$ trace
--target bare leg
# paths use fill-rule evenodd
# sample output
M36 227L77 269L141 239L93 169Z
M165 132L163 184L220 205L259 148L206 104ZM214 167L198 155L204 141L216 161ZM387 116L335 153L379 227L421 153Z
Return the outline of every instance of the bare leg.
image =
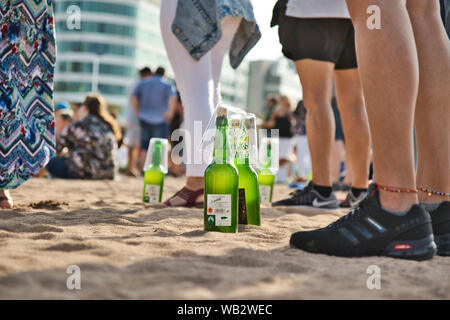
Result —
M334 63L307 59L296 61L296 66L303 89L303 96L305 107L307 110L306 122L309 147L311 157L313 181L316 185L327 186L332 186L331 171L331 157L334 138L335 126L333 114L331 107L332 83L332 75L334 67Z
M139 148L135 147L129 147L128 152L128 167L127 172L130 174L135 175L136 173L138 155L139 151Z
M364 189L367 188L368 182L370 142L369 129L366 111L365 112L364 100L357 68L345 70L335 70L336 96L341 117L345 137L346 153L349 164L353 174L352 187Z
M13 207L13 201L11 197L10 196L9 190L0 190L0 208L3 209L12 209Z
M375 181L381 184L390 186L416 188L414 167L413 144L413 119L419 79L417 54L413 32L404 0L389 1L381 0L346 0L356 31L356 42L359 67L370 126L372 140L374 163ZM409 210L412 205L418 202L417 194L407 193L396 193L380 191L380 198L382 207L392 210ZM376 5L381 8L382 24L390 27L382 27L374 30L368 29L366 23L368 16L365 12L370 5Z
M141 172L143 171L147 154L147 150L141 149L139 151L137 167L138 167L138 171Z
M450 192L450 110L449 106L450 96L449 84L450 80L450 44L442 24L439 11L438 1L408 0L407 7L412 24L418 52L420 77L415 119L415 123L418 153L417 185L445 192ZM439 202L447 200L443 197L435 196L427 196L426 193L420 192L419 199L424 202Z

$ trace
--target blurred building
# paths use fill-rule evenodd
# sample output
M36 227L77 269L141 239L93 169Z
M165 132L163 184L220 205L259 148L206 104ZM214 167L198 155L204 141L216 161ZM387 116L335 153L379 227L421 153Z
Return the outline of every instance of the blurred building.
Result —
M82 101L86 92L94 91L99 92L106 97L109 103L124 107L128 106L128 95L132 87L137 80L137 70L144 66L149 66L154 70L158 65L166 68L168 78L174 78L166 55L160 32L159 21L159 12L160 0L55 0L55 12L58 54L55 75L55 101L66 100L73 102ZM225 62L221 80L224 102L245 106L247 97L247 77L248 63L244 62L236 72Z
M283 94L288 96L291 100L293 107L302 99L302 90L298 76L294 64L290 61L284 58L279 59L274 61L264 60L251 61L249 65L249 69L247 110L260 116L262 118L265 113L265 100L267 95L272 93L277 94Z
M242 109L246 109L248 96L248 82L249 62L246 60L243 61L237 69L232 69L229 63L229 59L227 54L224 60L220 83L223 102Z
M128 100L127 95L131 86L136 80L137 69L147 65L154 67L158 65L169 66L159 31L159 1L143 0L94 0L56 0L55 9L58 54L55 75L55 100L81 101L85 93L91 91L98 91L104 95L110 103L126 107ZM76 21L78 13L81 21Z

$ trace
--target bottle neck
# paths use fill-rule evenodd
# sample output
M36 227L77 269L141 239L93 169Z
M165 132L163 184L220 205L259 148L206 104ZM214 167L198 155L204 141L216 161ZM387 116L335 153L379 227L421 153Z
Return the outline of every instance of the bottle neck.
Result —
M249 158L247 157L245 158L235 158L235 165L238 166L250 166Z
M245 127L241 129L240 128L236 128L235 141L236 150L235 157L235 165L244 166L249 166L250 161L249 160L249 148L248 141L249 141L248 136Z
M228 152L227 148L228 138L228 122L226 117L218 117L216 121L216 132L214 142L214 147L213 158L216 163L228 163Z
M153 166L160 166L161 162L161 155L162 151L161 148L161 144L159 143L155 143L155 144L152 155L151 164Z
M271 152L272 154L271 145L269 144L267 145L266 154L266 158L263 164L263 167L266 168L270 168L271 166Z

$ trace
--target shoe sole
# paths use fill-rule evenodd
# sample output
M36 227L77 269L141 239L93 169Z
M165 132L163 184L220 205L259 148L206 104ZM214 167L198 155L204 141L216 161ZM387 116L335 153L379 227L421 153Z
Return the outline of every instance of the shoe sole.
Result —
M433 234L428 237L423 239L417 240L406 240L394 241L389 244L385 249L381 255L396 258L412 260L421 261L431 259L437 252L437 246L434 240Z
M273 205L271 206L275 208L278 207L284 207L304 209L312 209L329 211L333 211L337 209L340 209L339 206L333 207L317 207L310 205Z
M450 256L450 234L445 234L443 235L435 236L435 242L437 246L437 254L441 256Z

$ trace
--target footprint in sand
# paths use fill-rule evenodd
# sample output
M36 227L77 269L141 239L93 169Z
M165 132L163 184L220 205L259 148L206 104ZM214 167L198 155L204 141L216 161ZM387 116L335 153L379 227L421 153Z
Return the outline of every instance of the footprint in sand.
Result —
M125 243L128 245L137 246L141 244L141 242L133 241L129 241Z
M29 206L30 207L34 209L42 209L57 210L62 209L63 206L68 206L68 203L64 202L59 202L51 200L46 200L37 202L33 203L30 203Z
M10 224L2 226L0 226L0 230L3 230L11 232L20 233L38 233L51 232L55 232L62 233L63 229L47 225L31 225L23 223L16 223L14 224Z
M69 243L64 243L60 244L48 247L45 249L43 250L52 251L59 251L68 252L77 251L88 250L94 248L93 246L87 244Z
M51 240L57 237L56 236L56 235L52 233L44 233L31 237L31 239L36 240Z

